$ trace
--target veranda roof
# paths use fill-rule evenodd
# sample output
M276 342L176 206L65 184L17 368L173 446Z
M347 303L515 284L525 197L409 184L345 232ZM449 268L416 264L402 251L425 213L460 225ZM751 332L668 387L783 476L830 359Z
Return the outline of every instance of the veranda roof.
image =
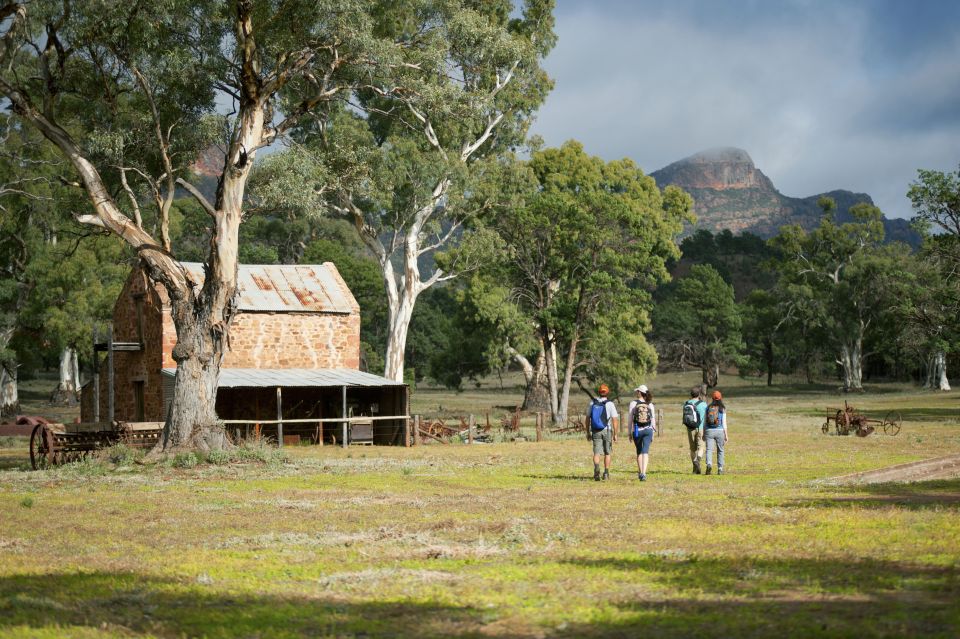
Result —
M369 373L351 369L264 369L242 368L221 368L218 388L304 387L389 387L404 386L403 383ZM176 368L164 368L162 372L165 377L175 378Z

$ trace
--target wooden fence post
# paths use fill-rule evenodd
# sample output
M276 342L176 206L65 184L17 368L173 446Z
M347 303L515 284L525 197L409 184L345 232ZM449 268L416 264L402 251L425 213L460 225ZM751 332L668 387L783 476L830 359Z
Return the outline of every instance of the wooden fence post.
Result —
M282 398L281 387L276 387L277 420L278 436L278 445L281 449L283 446L283 438L282 403Z
M536 415L536 442L542 442L543 438L543 413L539 411Z
M474 441L474 432L475 418L473 414L470 414L468 424L468 443L473 445Z
M404 419L404 446L408 449L411 445L411 437L409 419Z
M420 415L414 415L414 443L416 447L421 445L420 420Z

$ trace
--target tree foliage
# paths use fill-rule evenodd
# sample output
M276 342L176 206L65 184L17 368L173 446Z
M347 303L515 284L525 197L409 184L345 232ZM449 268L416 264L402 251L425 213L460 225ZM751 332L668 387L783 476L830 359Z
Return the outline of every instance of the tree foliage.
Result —
M668 277L665 261L679 254L673 240L690 216L693 201L680 190L669 186L664 193L630 159L606 163L587 154L579 143L571 141L558 148L534 152L526 166L532 181L522 205L501 211L493 223L507 246L511 295L528 318L546 359L554 420L565 421L573 375L586 380L605 379L614 386L639 377L655 367L656 355L643 336L649 329L650 290Z
M712 387L718 385L720 368L735 362L742 350L741 333L742 320L734 298L733 287L725 282L718 272L711 265L697 264L692 267L689 274L676 282L654 309L655 338L661 354L667 361L681 367L690 366L701 369L704 383Z
M502 201L500 153L523 143L534 111L539 107L552 85L539 63L554 44L552 1L529 0L515 13L511 1L426 3L418 12L387 6L376 12L376 32L407 43L417 54L418 65L434 79L430 84L418 84L404 95L386 97L376 91L359 91L355 108L345 107L303 123L296 133L297 146L268 160L263 173L274 177L256 192L264 201L312 213L327 212L349 219L380 264L389 310L385 376L401 379L407 333L419 295L434 285L478 268L487 255L492 238L484 232L480 219Z

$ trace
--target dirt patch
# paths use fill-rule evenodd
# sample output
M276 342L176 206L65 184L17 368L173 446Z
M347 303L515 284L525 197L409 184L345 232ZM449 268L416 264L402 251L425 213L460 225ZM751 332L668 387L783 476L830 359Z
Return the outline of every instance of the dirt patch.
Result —
M960 477L960 454L896 465L885 468L835 477L827 481L831 483L848 484L865 484L895 482L910 482L951 479Z

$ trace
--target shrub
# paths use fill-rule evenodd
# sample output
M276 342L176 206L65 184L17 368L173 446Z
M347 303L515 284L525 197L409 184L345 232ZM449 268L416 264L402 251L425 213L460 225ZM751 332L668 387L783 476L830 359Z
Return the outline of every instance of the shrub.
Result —
M246 441L240 444L237 448L233 450L233 458L237 461L254 461L267 464L277 464L287 462L287 456L282 450L271 445L265 439L258 439L260 440Z
M195 467L199 462L197 455L192 452L182 452L176 454L171 461L171 465L176 468L182 468L186 469Z
M34 502L31 496L27 496L22 498L20 502L20 506L24 508L32 508Z
M207 463L215 465L222 465L230 463L232 459L230 452L223 450L212 450L207 453L206 458Z
M100 454L101 459L104 459L117 466L124 466L133 464L144 456L144 451L133 448L126 444L121 442L102 450Z

